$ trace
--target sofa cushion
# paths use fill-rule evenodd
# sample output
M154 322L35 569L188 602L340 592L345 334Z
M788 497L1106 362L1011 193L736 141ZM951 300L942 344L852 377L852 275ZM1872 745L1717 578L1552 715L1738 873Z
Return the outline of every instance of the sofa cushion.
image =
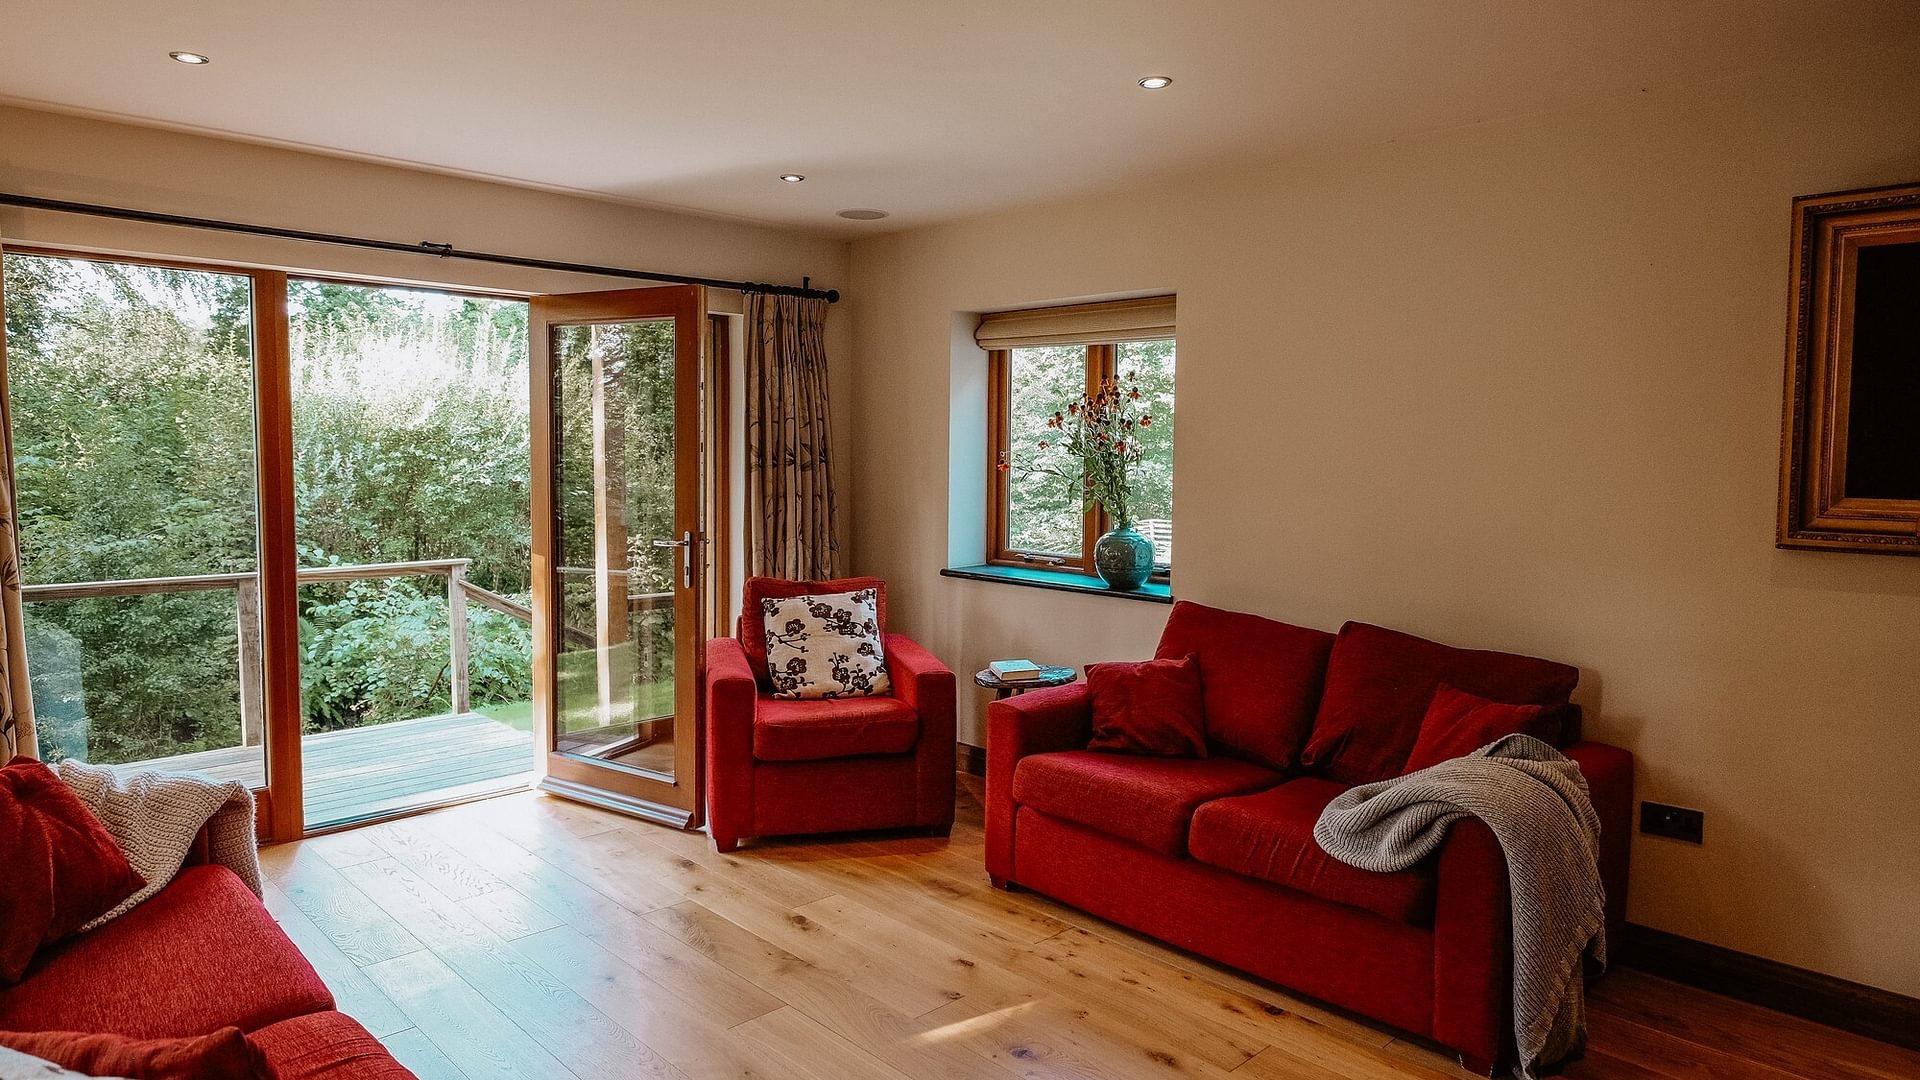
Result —
M1430 702L1441 682L1495 702L1564 706L1579 678L1579 669L1553 661L1501 652L1455 648L1385 628L1350 621L1340 631L1328 665L1325 691L1300 763L1309 771L1350 786L1395 777L1409 758Z
M90 1077L125 1077L140 1080L277 1080L259 1049L251 1044L239 1028L227 1027L208 1035L165 1039L133 1039L118 1035L68 1031L14 1032L0 1031L0 1046L21 1051Z
M138 1038L167 1038L204 1034L231 1025L249 1032L287 1017L333 1008L333 999L322 981L249 889L225 867L203 865L184 869L166 888L125 914L92 931L45 950L19 985L0 991L0 1028L31 1031L60 1030L113 1033Z
M1204 705L1198 663L1192 656L1132 663L1105 663L1088 665L1087 672L1093 731L1087 749L1178 757L1208 757L1205 730Z
M40 949L75 933L83 925L117 906L145 884L99 819L46 764L23 756L0 768L0 865L6 872L5 886L0 888L0 987L18 981Z
M1280 782L1280 773L1229 756L1200 759L1148 757L1093 751L1067 751L1022 757L1014 772L1011 791L1015 803L1122 838L1163 854L1180 856L1185 850L1188 830L1195 808L1210 800L1259 790Z
M1552 743L1558 734L1558 709L1539 705L1516 705L1497 702L1442 684L1437 690L1422 721L1413 750L1402 769L1402 776L1447 760L1462 757L1502 737L1513 734L1526 734Z
M351 1017L336 1011L326 1011L290 1018L265 1027L249 1037L272 1065L277 1080L414 1080L414 1074L399 1063L367 1030Z
M797 761L879 754L900 754L914 749L919 726L916 710L896 697L878 696L828 700L787 700L762 697L756 704L753 734L753 757L763 761Z
M1175 604L1155 654L1158 658L1196 657L1200 667L1209 748L1283 771L1293 767L1311 728L1334 636L1319 630L1295 626L1253 615L1182 601Z
M782 599L812 594L841 593L870 589L876 590L875 601L880 633L885 635L887 622L886 588L884 580L876 577L858 577L811 581L797 581L767 577L748 577L743 584L740 615L736 622L736 636L746 654L760 687L770 693L773 689L768 667L768 651L764 625L762 601L769 598Z
M1301 778L1260 793L1220 799L1202 804L1193 814L1188 847L1196 861L1290 888L1327 901L1355 907L1404 923L1427 925L1431 922L1437 878L1435 859L1395 873L1376 873L1352 867L1333 859L1314 841L1313 828L1323 809L1347 786L1320 778Z

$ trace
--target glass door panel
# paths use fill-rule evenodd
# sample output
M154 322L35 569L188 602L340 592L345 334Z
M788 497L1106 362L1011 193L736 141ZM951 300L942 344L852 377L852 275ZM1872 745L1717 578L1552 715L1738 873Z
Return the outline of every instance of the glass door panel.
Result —
M531 311L537 417L545 413L549 430L536 446L535 523L546 522L547 570L542 574L541 527L536 525L536 711L546 730L547 789L684 825L698 816L695 713L700 626L697 615L699 462L699 295L694 288L662 288L534 299ZM541 646L550 650L550 664L540 662Z
M199 770L259 787L266 781L256 484L253 283L251 276L121 260L7 251L4 257L7 374L18 509L28 664L42 755L104 764Z

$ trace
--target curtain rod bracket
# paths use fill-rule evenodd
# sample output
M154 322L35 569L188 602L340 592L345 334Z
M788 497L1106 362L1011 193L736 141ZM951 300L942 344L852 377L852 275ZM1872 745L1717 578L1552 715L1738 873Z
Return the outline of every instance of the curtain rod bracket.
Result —
M445 259L454 255L454 246L450 243L439 243L423 241L418 245L423 251Z

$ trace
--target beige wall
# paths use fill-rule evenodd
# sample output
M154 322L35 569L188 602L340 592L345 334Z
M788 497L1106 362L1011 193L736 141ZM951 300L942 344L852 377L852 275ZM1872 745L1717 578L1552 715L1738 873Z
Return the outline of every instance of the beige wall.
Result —
M1177 595L1331 629L1354 617L1462 644L1525 651L1579 663L1592 734L1636 751L1640 794L1706 810L1704 847L1636 837L1630 917L1641 923L1917 996L1920 984L1920 559L1778 551L1772 545L1791 196L1920 178L1920 49L1909 44L1820 65L1818 75L1779 73L1619 101L858 242L853 252L858 570L890 579L898 624L963 672L1006 654L1072 663L1147 654L1166 608L937 577L973 541L972 509L949 514L948 489L978 490L978 353L965 343L966 312L1147 290L1178 290ZM963 734L978 743L981 695L966 687Z
M844 287L848 273L847 244L784 231L277 148L0 106L0 190L19 194L413 243L426 239L470 250L733 279L795 283L809 274L820 287ZM637 287L631 279L598 278L0 207L0 240L373 277L392 281L458 285L527 293ZM829 317L828 341L837 416L848 416L845 387L851 385L850 319L840 304ZM843 507L852 500L851 428L843 422L834 434ZM740 311L738 294L715 293L715 310Z

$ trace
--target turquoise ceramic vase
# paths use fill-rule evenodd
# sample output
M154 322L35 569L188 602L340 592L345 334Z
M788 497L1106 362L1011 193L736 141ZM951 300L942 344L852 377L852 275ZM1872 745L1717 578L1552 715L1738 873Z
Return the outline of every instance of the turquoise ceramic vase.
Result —
M1139 589L1153 573L1154 549L1151 541L1133 528L1130 522L1123 522L1097 539L1094 550L1095 569L1109 588L1119 591L1133 591Z

